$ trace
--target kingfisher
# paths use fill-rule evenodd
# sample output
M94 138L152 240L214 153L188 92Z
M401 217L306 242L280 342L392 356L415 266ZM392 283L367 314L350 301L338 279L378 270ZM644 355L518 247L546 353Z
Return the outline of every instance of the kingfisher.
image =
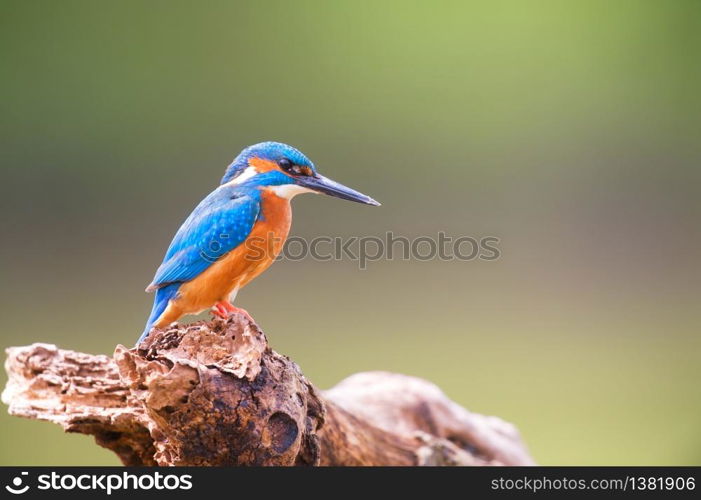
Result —
M209 309L221 318L237 312L249 315L246 311L232 304L238 291L268 268L279 254L290 230L291 220L291 199L301 193L321 193L347 200L375 206L381 205L372 198L321 175L311 161L298 149L279 142L263 142L245 148L227 168L218 186L199 203L177 231L153 280L146 288L146 292L155 292L154 303L143 333L136 344L142 342L154 327L163 327L188 314L197 314Z

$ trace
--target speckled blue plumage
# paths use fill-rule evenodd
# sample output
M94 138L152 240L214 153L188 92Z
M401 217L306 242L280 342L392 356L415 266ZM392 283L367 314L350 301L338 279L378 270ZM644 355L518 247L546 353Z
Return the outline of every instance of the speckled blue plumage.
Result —
M221 184L227 183L241 173L247 168L249 159L255 157L277 161L283 158L287 158L297 165L307 166L315 170L313 163L301 152L293 147L283 143L269 141L256 144L245 148L233 161L227 168L226 172L221 180Z
M209 195L196 207L177 232L167 251L163 262L157 271L151 286L160 287L166 284L191 280L202 272L214 262L243 242L250 232L260 212L260 191L253 186L237 189L226 186L222 186Z

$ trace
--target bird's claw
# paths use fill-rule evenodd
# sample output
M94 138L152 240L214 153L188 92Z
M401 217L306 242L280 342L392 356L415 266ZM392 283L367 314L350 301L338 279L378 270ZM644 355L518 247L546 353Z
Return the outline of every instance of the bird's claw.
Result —
M234 314L239 313L244 315L249 321L253 322L253 319L249 313L244 309L234 306L228 302L217 302L212 309L212 313L216 316L225 319Z

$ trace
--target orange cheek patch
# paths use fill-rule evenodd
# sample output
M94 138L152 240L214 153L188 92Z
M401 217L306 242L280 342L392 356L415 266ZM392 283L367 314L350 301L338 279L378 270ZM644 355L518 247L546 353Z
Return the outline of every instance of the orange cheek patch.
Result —
M257 157L253 157L248 160L248 164L256 169L257 173L262 173L271 171L276 170L280 170L278 166L275 162Z

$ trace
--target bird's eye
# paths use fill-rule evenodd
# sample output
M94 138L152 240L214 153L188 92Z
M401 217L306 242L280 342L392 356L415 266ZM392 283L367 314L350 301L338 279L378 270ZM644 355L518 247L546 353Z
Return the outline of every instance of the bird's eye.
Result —
M287 158L284 158L280 160L279 159L278 164L282 170L290 174L295 175L300 175L304 172L303 168L295 164Z

